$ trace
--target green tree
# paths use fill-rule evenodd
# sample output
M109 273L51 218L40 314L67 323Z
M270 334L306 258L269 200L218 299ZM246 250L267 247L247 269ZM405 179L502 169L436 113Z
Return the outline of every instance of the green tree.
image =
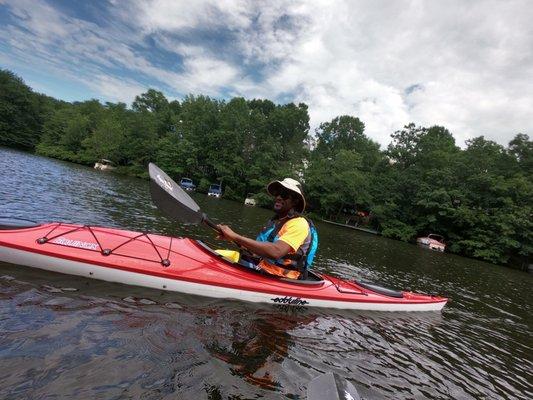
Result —
M531 248L531 223L528 215L531 215L532 189L531 181L516 173L516 161L503 146L480 137L467 141L467 148L461 155L461 163L456 172L459 178L457 186L461 194L461 202L458 210L460 216L455 227L461 229L454 234L456 239L452 245L452 250L473 257L497 263L505 263L515 254L527 255Z
M41 134L42 126L42 119L41 110L42 101L23 81L23 80L10 71L4 70L0 70L0 145L16 147L26 149L33 149L38 142Z
M515 158L522 173L523 173L533 179L533 141L530 140L528 135L524 134L517 134L510 142L508 148L509 153Z
M120 103L116 104L107 103L104 115L101 117L91 135L84 140L82 144L84 148L85 157L97 160L102 158L110 160L118 164L123 164L127 161L126 154L126 149L130 144L127 139L127 118L128 112L125 105Z
M378 144L367 137L364 133L364 124L358 118L350 116L339 116L328 122L322 123L316 131L316 148L311 152L307 169L304 174L306 183L309 188L310 204L329 217L339 214L344 207L353 208L360 207L368 209L373 203L369 182L371 181L374 169L382 158Z
M180 108L179 102L174 101L170 104L162 92L150 88L147 92L137 96L132 104L132 110L137 113L144 116L144 118L150 118L154 120L157 134L161 137L168 132L175 129L176 119L176 112L179 112Z
M362 156L358 153L352 150L342 149L332 157L325 159L322 158L314 160L306 172L307 194L309 201L323 213L328 216L339 213L346 206L353 206L357 204L369 204L371 200L369 195L368 186L368 174L361 170L362 160Z

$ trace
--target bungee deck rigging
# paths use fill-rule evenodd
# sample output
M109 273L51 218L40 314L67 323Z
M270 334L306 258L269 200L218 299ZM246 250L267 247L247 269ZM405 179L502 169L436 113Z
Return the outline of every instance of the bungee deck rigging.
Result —
M136 257L131 255L117 253L116 250L132 242L144 237L148 240L151 246L156 253L162 266L166 267L170 266L170 261L169 259L172 246L173 237L169 237L170 241L167 249L168 253L166 258L163 258L157 247L151 239L148 233L140 233L134 237L128 238L122 243L118 244L113 248L103 247L94 230L96 227L89 225L83 225L75 227L68 231L51 237L49 237L56 229L65 224L60 222L59 222L47 233L42 237L37 239L37 244L50 244L62 246L83 248L87 250L99 252L104 256L108 256L112 254L124 257L139 259L144 261L153 262L157 262L159 261L149 259ZM78 241L78 243L66 241L53 241L56 239L68 234L80 231L81 230L86 230L91 234L100 250L95 249L92 243L87 243L90 245L85 248L84 242Z

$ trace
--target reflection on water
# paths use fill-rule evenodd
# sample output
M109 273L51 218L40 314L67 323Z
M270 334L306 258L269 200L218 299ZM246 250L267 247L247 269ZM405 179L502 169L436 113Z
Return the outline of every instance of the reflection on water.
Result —
M333 371L350 380L366 399L427 399L532 398L531 299L531 275L450 255L430 252L417 247L354 231L319 223L321 243L316 269L347 277L363 277L390 286L443 294L453 298L443 313L386 313L286 308L196 297L88 280L0 263L0 398L205 399L305 399L306 383L324 371ZM147 182L95 171L84 167L0 149L0 215L10 215L42 221L61 220L196 237L216 244L213 234L204 228L176 224L162 217L150 202ZM254 235L271 212L197 194L194 198L214 220L229 222L246 235Z

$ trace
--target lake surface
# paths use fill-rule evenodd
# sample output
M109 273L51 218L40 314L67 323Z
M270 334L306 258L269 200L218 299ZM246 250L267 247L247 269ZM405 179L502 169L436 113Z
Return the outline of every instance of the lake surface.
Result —
M390 313L295 309L197 297L95 281L0 263L0 399L6 399L255 399L305 399L307 382L323 372L334 371L354 384L364 399L533 399L532 275L448 254L437 253L411 245L340 227L317 222L321 241L315 270L339 276L372 280L390 287L440 294L452 298L442 313ZM40 221L69 221L199 238L218 247L228 245L216 241L212 232L202 227L183 226L168 220L157 211L150 199L147 181L96 171L90 168L0 148L0 216L13 216ZM227 223L242 233L253 237L272 213L268 210L247 207L238 203L194 193L194 198L213 220Z

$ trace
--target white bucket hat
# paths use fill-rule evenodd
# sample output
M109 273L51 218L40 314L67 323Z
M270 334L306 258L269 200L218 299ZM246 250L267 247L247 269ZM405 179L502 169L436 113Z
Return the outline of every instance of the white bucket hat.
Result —
M302 191L301 184L297 181L291 178L286 178L281 181L276 181L270 182L267 186L267 191L270 195L275 196L277 195L282 187L293 192L299 196L301 200L299 209L294 209L301 214L305 210L306 204L305 198Z

